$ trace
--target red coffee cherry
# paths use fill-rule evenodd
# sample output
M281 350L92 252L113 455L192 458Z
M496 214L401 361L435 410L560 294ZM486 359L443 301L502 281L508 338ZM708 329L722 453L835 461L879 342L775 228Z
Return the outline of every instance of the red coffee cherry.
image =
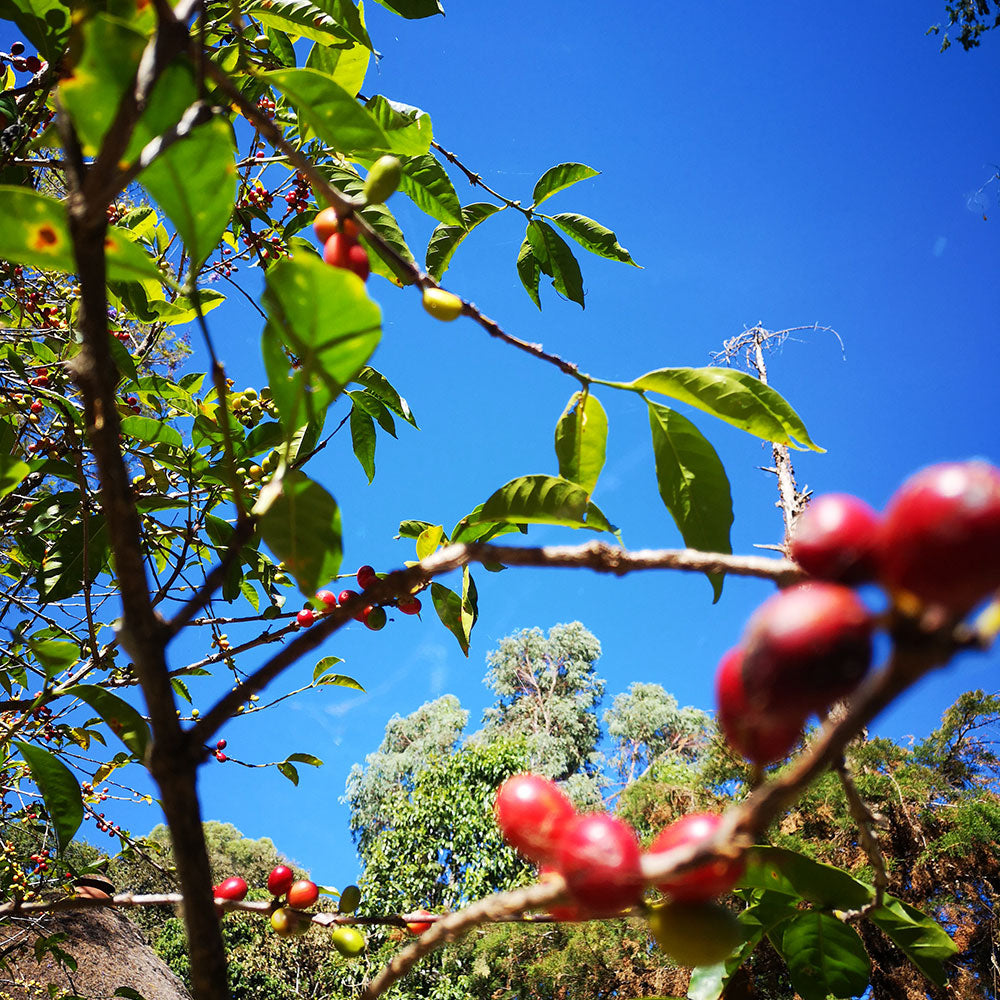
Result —
M905 481L890 501L885 514L879 549L880 580L896 595L912 595L924 603L940 606L955 615L963 615L1000 586L1000 469L983 461L938 464L921 470Z
M366 627L374 631L378 631L385 627L387 621L387 617L385 609L378 605L369 605L364 610L362 620Z
M823 580L852 584L873 579L877 572L877 551L881 524L878 513L862 500L847 494L827 494L814 499L794 523L789 554L810 575Z
M302 627L309 627L315 622L315 612L310 608L304 608L297 613L296 620L297 624Z
M378 578L376 573L373 567L369 565L364 565L357 570L356 578L359 586L363 590L375 583Z
M397 605L398 610L402 613L408 615L415 615L420 613L422 606L421 602L416 596L405 599L400 599Z
M797 713L790 717L779 715L768 716L750 710L743 682L743 651L738 647L726 652L719 664L716 677L717 722L722 733L731 748L751 762L763 766L784 759L800 739L806 717Z
M244 899L248 891L248 885L242 877L236 876L227 879L220 884L215 890L215 897L230 900L240 900Z
M313 227L317 237L324 245L334 234L339 232L352 239L356 240L359 230L356 222L350 218L340 219L333 208L327 207L320 211L316 216L313 223Z
M321 602L325 607L327 611L332 610L337 607L337 598L333 593L327 590L321 590L316 593L315 598Z
M705 901L729 892L744 873L745 865L742 859L721 859L675 874L657 885L660 890L671 895L676 900L695 902ZM719 815L708 813L694 813L683 817L661 831L650 847L650 853L658 853L682 846L706 842L714 836L722 819Z
M416 936L422 935L433 926L434 921L412 921L406 923L407 930L412 934ZM432 912L425 909L420 909L414 913L423 916L433 916Z
M744 637L742 679L750 712L755 715L788 719L821 711L853 690L864 676L872 660L872 615L853 591L838 584L816 582L797 585L772 596L751 615Z
M272 896L281 896L288 892L295 880L293 871L288 866L282 865L277 865L270 873L267 880L267 887Z
M311 881L305 879L294 882L287 891L287 901L289 906L298 909L303 909L315 903L318 898L319 892L317 885Z
M612 915L638 904L642 897L644 885L641 872L641 852L635 833L626 822L607 814L591 814L573 817L566 826L557 842L555 865L566 881L573 899L595 915Z
M526 857L537 862L547 861L554 855L557 839L566 823L577 815L571 800L550 780L537 774L520 774L508 778L498 789L494 813L504 840Z

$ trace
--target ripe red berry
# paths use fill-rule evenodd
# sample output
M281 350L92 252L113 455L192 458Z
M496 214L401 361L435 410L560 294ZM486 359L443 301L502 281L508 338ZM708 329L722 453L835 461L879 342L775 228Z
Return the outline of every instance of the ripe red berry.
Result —
M310 608L304 608L297 613L296 620L297 624L302 627L309 627L315 622L315 612Z
M704 901L729 892L743 874L745 865L742 859L721 859L675 874L658 884L658 888L669 894L676 900L695 902ZM721 821L721 816L708 813L693 813L678 820L660 832L650 847L650 853L658 853L679 847L708 841L715 833Z
M406 923L406 927L411 934L418 936L430 929L433 925L434 921L411 921ZM431 912L425 909L420 909L414 913L421 916L434 916Z
M853 584L873 579L877 571L877 553L880 519L876 511L857 497L844 494L828 494L814 499L794 523L789 554L809 574L820 579Z
M558 839L555 861L556 868L563 875L573 899L595 915L612 915L638 904L641 899L644 886L641 871L641 852L635 833L626 822L607 814L590 814L574 817L568 822Z
M226 749L227 743L226 739L221 739L217 742L216 749L220 751Z
M10 50L10 54L13 56L19 56L23 54L25 50L25 47L23 43L19 41L15 41L11 43Z
M42 64L39 58L33 55L25 58L24 63L25 69L33 74L37 73L41 68Z
M319 212L315 218L313 224L314 231L318 239L324 244L335 234L339 232L356 241L359 230L356 222L350 218L340 219L333 208L327 207Z
M347 255L348 260L347 267L351 270L363 281L367 281L371 270L370 261L367 252L363 246L359 243L355 243L348 248Z
M321 590L315 594L316 599L323 603L327 610L331 610L337 607L337 598L333 593L327 590Z
M319 891L317 885L311 881L303 879L293 883L287 892L287 901L290 906L300 909L310 906L318 899Z
M376 631L380 630L385 627L387 620L386 610L382 607L377 605L369 605L364 610L362 618L363 623L371 630Z
M909 594L928 604L937 605L956 615L964 614L1000 586L1000 470L984 461L938 464L917 472L901 485L886 509L879 551L880 580L896 595Z
M356 574L356 578L359 586L364 590L377 580L377 575L373 567L365 565L360 567Z
M352 590L344 589L338 596L339 605L343 605L353 598L359 597L358 593ZM358 621L363 621L365 609L364 607L354 613L353 618Z
M278 896L283 895L289 891L292 885L295 880L293 871L287 866L283 865L278 865L269 873L267 881L267 887L272 896Z
M35 413L40 413L44 408L44 404L39 400L34 400L30 406L30 412Z
M248 890L248 885L242 877L236 876L227 879L220 884L215 890L215 897L230 900L241 900L245 898Z
M557 839L565 824L577 815L571 800L550 780L538 774L520 774L509 778L499 787L495 804L495 816L502 835L507 842L527 858L539 862L550 860L555 852Z
M797 585L772 596L751 615L744 637L742 678L749 711L755 715L792 720L824 709L853 690L868 670L872 656L872 615L853 591L838 584L816 582Z
M221 751L217 750L214 755L218 762L224 762L228 759L226 754Z
M716 700L718 725L729 746L749 761L762 766L784 759L800 739L806 716L794 715L790 717L780 715L768 716L750 710L743 681L743 652L738 646L725 654L719 664L716 676Z
M323 257L326 263L332 266L349 269L359 276L364 282L370 274L370 265L367 253L354 237L349 236L346 232L335 232L324 244Z
M421 602L416 596L406 599L402 599L398 602L397 607L400 612L407 615L415 615L420 613L422 606Z

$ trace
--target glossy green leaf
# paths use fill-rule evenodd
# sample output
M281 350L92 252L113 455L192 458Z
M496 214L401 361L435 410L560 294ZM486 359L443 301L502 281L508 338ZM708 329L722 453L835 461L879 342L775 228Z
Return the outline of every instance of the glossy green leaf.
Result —
M382 429L393 437L397 437L394 419L389 409L377 396L364 390L347 390L347 395L351 398L352 402L374 419Z
M241 11L246 15L250 15L264 25L285 32L290 35L304 37L325 45L334 45L347 41L361 42L371 48L371 43L354 7L353 16L340 17L347 12L343 8L354 5L342 0L322 0L318 3L313 3L308 0L251 0L241 5Z
M403 174L399 189L410 198L426 214L447 225L464 227L461 204L450 178L439 161L430 153L417 156L408 156L401 158Z
M263 79L280 90L297 111L301 119L325 142L344 153L373 150L386 150L391 148L391 140L368 111L356 102L356 98L336 82L332 77L313 69L300 68L276 70L262 74Z
M648 400L649 415L658 489L664 504L676 523L686 546L703 551L731 553L730 531L733 515L730 485L721 461L711 444L703 437L696 426L677 412ZM723 583L723 574L708 573L715 600L720 599Z
M54 62L63 50L69 35L71 8L64 0L0 0L0 19L14 23L27 40L37 49L39 56L49 62Z
M442 224L436 227L431 236L425 257L426 272L439 282L457 248L473 229L486 219L502 210L499 206L484 202L477 202L466 206L461 210L462 226Z
M376 0L380 5L407 19L417 19L429 17L438 14L444 14L444 9L438 0Z
M325 685L340 686L353 689L364 692L365 688L355 679L347 675L336 673L325 673L313 681L318 685Z
M583 487L589 496L593 491L605 462L608 427L607 416L599 400L588 391L578 391L572 395L556 426L555 435L555 449L559 465L559 476Z
M562 163L549 168L539 179L535 185L532 196L533 205L537 206L545 200L560 191L582 180L597 176L599 172L586 165L578 163Z
M95 685L77 685L65 691L67 695L80 699L93 708L112 731L141 762L144 758L151 738L149 726L135 708L117 696L103 688Z
M290 781L297 786L299 782L298 770L291 764L287 762L278 762L276 766L279 772Z
M285 563L286 571L294 577L301 593L311 598L318 589L336 576L341 562L342 550L340 513L335 500L324 488L300 472L292 471L284 477L280 495L260 518L261 535L272 552Z
M385 406L404 419L414 427L418 426L406 400L395 389L384 375L369 366L365 366L353 380L357 383L363 385L369 392L380 400Z
M530 241L526 237L520 246L516 264L518 275L529 296L540 310L541 306L539 292L539 285L541 273L541 269L538 261L534 254Z
M392 101L381 95L376 95L369 99L365 106L388 138L389 145L369 147L404 156L420 156L428 153L433 136L430 116L419 108Z
M348 93L356 96L360 91L366 76L371 54L368 48L360 44L343 44L334 46L317 43L311 49L306 61L306 67L318 70L331 78Z
M350 427L353 450L367 477L369 484L373 481L375 474L376 431L373 418L355 403L350 410Z
M550 524L604 531L614 530L601 511L589 500L587 490L563 478L543 475L530 475L513 479L495 492L474 512L463 519L465 523L494 522L521 524L533 523Z
M235 199L237 180L232 126L220 118L213 118L170 147L139 175L139 179L173 223L184 242L195 273L216 247L230 220Z
M80 660L80 649L76 642L67 642L50 639L29 639L28 647L35 658L45 669L46 677L50 679Z
M430 522L412 519L400 522L398 537L416 539L426 529L432 526Z
M183 448L183 441L178 431L173 427L159 420L149 417L138 415L130 415L122 418L121 424L123 433L129 437L150 444L164 444L172 447Z
M319 0L319 5L333 16L337 23L350 40L361 44L373 51L373 46L365 26L361 12L352 0Z
M859 996L868 988L870 973L870 963L863 943L854 929L826 913L812 910L799 913L783 926L779 951L787 965L792 984L803 1000L826 1000L830 997L847 998Z
M593 220L581 215L570 213L561 213L549 218L573 239L590 252L602 257L638 266L626 249L620 245L614 232Z
M882 930L907 957L926 977L940 987L946 984L948 972L945 964L959 952L954 941L935 920L914 907L886 894L883 900L883 905L867 912L867 918Z
M121 99L132 81L147 40L143 34L121 20L104 13L98 13L83 21L79 28L82 49L70 75L59 82L59 96L73 123L85 154L95 155L115 115Z
M757 846L750 852L747 869L739 884L744 887L766 889L802 897L820 907L846 909L860 909L872 900L872 888L859 881L842 869L815 861L799 853L777 847Z
M476 587L466 566L463 572L463 593L462 597L443 585L436 582L431 583L431 595L434 606L440 620L455 637L464 655L468 656L471 631L478 616Z
M533 219L528 225L526 235L533 254L542 272L553 279L553 285L558 292L584 307L584 292L579 265L568 245L547 223Z
M0 186L0 258L42 269L72 273L76 270L64 203L21 187ZM155 261L133 242L128 231L109 226L105 241L109 280L160 280L161 275Z
M30 467L24 462L1 450L0 451L0 498L5 496L17 487L30 472Z
M65 600L77 594L83 586L84 572L84 558L83 525L79 520L65 525L43 557L39 570L37 585L41 599L49 603ZM107 528L103 515L91 514L88 523L87 552L87 580L93 582L105 566L109 553L109 540Z
M263 350L269 382L287 435L314 419L321 425L328 405L361 370L377 345L380 335L380 309L367 295L364 283L348 270L329 267L318 257L304 255L283 259L268 269L262 300L269 316L263 339ZM291 368L286 350L298 361L298 367Z
M56 835L59 851L63 851L73 838L82 823L84 812L80 788L75 776L57 757L48 751L21 741L13 742L23 757L40 792Z
M812 441L801 419L783 397L768 385L745 373L726 368L708 367L704 368L668 368L647 373L629 384L635 388L664 395L693 406L760 438L801 450L807 448L819 452L825 451Z

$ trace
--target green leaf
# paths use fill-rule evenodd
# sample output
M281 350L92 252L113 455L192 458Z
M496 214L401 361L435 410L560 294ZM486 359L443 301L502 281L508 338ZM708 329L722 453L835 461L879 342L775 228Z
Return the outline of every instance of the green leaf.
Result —
M143 762L151 737L149 726L135 708L117 696L101 687L94 685L77 685L64 692L70 696L82 700L95 710L112 731L139 760Z
M350 410L350 426L353 450L367 477L369 484L373 481L375 474L375 464L374 460L376 445L376 434L374 422L371 416L355 403Z
M423 531L432 526L430 522L412 519L400 522L398 538L410 538L414 539L418 538Z
M913 907L886 893L882 906L867 912L868 919L882 930L924 975L938 986L946 986L948 971L944 964L959 952L954 941L935 920Z
M79 31L82 48L70 75L59 82L59 97L72 120L85 154L95 155L117 111L120 101L134 77L140 58L147 42L145 35L119 19L104 13L98 13L81 22Z
M78 662L80 658L80 647L74 642L64 642L55 640L35 639L29 639L28 647L38 662L43 666L47 679L51 680L54 676Z
M343 8L354 6L341 0L322 0L318 3L312 3L307 0L252 0L241 5L241 12L245 15L250 15L265 25L295 36L305 37L324 45L334 45L347 41L361 41L370 48L371 43L358 16L358 12L355 7L352 15L342 16L349 13Z
M439 0L377 0L380 5L407 19L417 19L429 17L438 14L444 14L444 10Z
M429 241L425 257L425 266L429 275L439 282L453 255L460 244L477 225L503 209L499 206L484 202L478 202L465 206L461 211L462 226L440 224L435 228Z
M540 266L529 241L526 237L520 247L516 264L518 274L523 286L536 306L541 310L541 305L539 293L539 286L541 271Z
M804 1000L826 1000L830 995L840 998L856 997L868 988L870 973L870 963L863 943L853 928L828 914L813 910L800 913L785 924L778 950L787 965L793 986Z
M125 1000L145 1000L144 996L130 987L122 986L116 989L113 995L115 997L121 997Z
M366 689L355 679L347 675L336 673L321 673L320 668L325 660L318 664L315 672L313 683L320 685L327 685L340 686L364 692ZM331 657L326 660L335 660L342 663L338 658ZM318 676L315 675L319 672Z
M73 273L76 267L64 203L21 187L0 186L0 258L42 269ZM154 260L132 241L127 230L109 226L105 241L109 280L127 280L154 279L158 282L161 276Z
M350 40L361 44L373 51L373 45L365 27L361 12L352 0L319 0L319 5L325 10L331 14Z
M298 771L293 765L286 762L279 762L276 766L280 773L284 776L296 786L298 785L299 781Z
M530 475L513 479L495 492L475 511L462 520L466 523L493 522L520 524L534 523L559 525L603 531L614 530L601 511L589 500L587 490L563 478L543 475Z
M262 537L274 554L285 563L287 571L294 577L301 593L311 598L320 586L336 576L340 566L342 550L340 513L335 500L325 489L299 471L287 473L282 483L281 493L261 517L260 524Z
M730 530L733 520L730 485L723 466L714 449L693 423L667 407L648 401L648 405L658 489L664 504L674 520L687 546L704 551L723 553L731 553ZM716 601L720 598L723 584L723 574L707 573Z
M347 394L355 404L374 419L384 431L396 438L395 422L389 410L378 397L364 390L348 390Z
M578 163L562 163L548 169L539 179L535 185L532 196L533 206L536 206L556 193L582 180L597 176L599 172L586 165Z
M750 851L747 869L739 884L741 887L760 888L802 897L820 907L846 909L860 909L870 902L873 894L871 887L853 878L848 872L834 866L820 863L794 851L773 847L759 846Z
M430 115L418 108L397 102L391 101L382 95L376 95L369 99L365 106L388 138L389 145L369 147L404 156L421 156L428 153L433 136Z
M555 449L559 465L559 476L583 487L589 496L593 491L605 462L608 425L606 414L599 400L584 389L573 394L557 424L555 432Z
M361 89L368 69L371 53L368 48L360 44L325 45L320 43L313 46L306 61L306 67L318 70L331 78L348 93L356 96Z
M327 407L349 381L354 380L374 350L380 338L380 309L367 295L364 283L348 270L328 267L319 257L301 255L283 259L268 269L262 300L269 316L263 339L263 351L269 380L283 427L288 435L312 419L322 424ZM299 361L299 367L291 368L283 347Z
M411 199L425 213L445 224L464 228L462 207L451 180L441 164L431 153L418 156L408 156L401 158L403 174L399 189Z
M444 538L443 525L435 525L425 528L416 540L416 553L418 560L422 560L437 550Z
M579 265L568 245L547 223L533 219L528 225L526 235L533 254L542 272L553 279L553 285L558 292L584 307L584 293Z
M235 199L237 178L232 127L225 121L216 117L194 129L188 136L172 145L139 175L139 180L161 207L178 231L191 258L191 269L194 274L216 247L230 220Z
M180 434L176 429L162 421L149 417L134 415L122 417L121 426L124 434L139 441L149 444L164 444L172 447L183 448L183 441Z
M628 385L633 388L662 394L689 404L762 439L800 450L807 448L819 452L825 451L813 443L801 419L783 397L768 385L747 374L726 368L708 367L704 368L667 368L647 373Z
M4 497L16 488L30 472L30 467L24 462L0 450L0 498Z
M291 762L303 763L315 767L319 767L323 766L323 761L316 756L306 753L298 752L290 755L285 760Z
M431 584L431 595L434 606L440 620L455 637L464 655L468 657L471 630L478 616L475 586L466 566L463 575L463 597L436 581Z
M353 96L328 75L312 69L301 68L276 70L262 74L262 78L280 90L297 111L301 119L325 142L343 153L390 149L393 143L370 113L358 103Z
M54 62L63 51L70 28L71 7L63 0L0 0L0 19L14 22L27 41L37 48L39 56L49 62Z
M362 385L392 411L403 418L414 427L418 426L406 400L402 397L382 374L373 368L366 366L359 372L354 381Z
M72 839L82 823L84 812L79 784L71 771L53 754L43 749L21 741L13 741L21 753L42 796L48 814L56 834L59 851L62 852Z
M333 667L343 662L343 659L335 656L326 656L316 664L313 674L313 682L315 683L324 673Z
M83 525L79 520L66 525L53 542L51 547L45 554L41 562L37 584L40 598L48 603L65 600L79 592L83 585L84 565ZM87 554L87 579L93 582L104 567L109 553L109 541L107 527L103 515L91 514L89 518Z
M550 217L560 228L579 244L590 252L602 257L638 266L626 249L620 245L614 232L593 220L581 215L570 213L561 213Z

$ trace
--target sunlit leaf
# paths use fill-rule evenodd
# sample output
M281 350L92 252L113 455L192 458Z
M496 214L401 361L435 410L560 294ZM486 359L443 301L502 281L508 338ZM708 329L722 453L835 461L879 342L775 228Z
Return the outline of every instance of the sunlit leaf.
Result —
M569 247L548 223L533 219L527 226L526 237L531 246L532 253L542 272L552 278L555 289L568 298L584 307L584 292L579 265Z
M605 258L638 266L626 249L620 245L614 232L593 220L581 215L570 213L561 213L549 218L579 244L592 253Z
M830 915L816 910L810 910L798 914L785 924L781 935L779 952L787 965L792 984L803 1000L825 1000L829 997L857 997L865 991L869 983L870 963L863 943L854 929Z
M563 478L543 475L530 475L515 479L504 485L460 523L499 522L516 524L529 523L550 524L604 531L614 530L601 511L589 499L587 491L582 487Z
M457 248L473 229L490 216L502 210L499 206L483 202L477 202L466 206L461 210L462 226L442 224L436 227L431 236L425 256L426 271L436 280L440 280Z
M116 695L96 685L76 685L65 692L68 696L78 698L86 703L97 712L115 735L142 761L145 756L151 736L149 726L135 708Z
M588 495L592 493L605 462L608 427L607 416L599 400L588 391L579 391L573 394L557 424L555 432L555 449L559 465L559 476L583 487Z
M596 176L600 173L587 165L577 163L562 163L548 169L539 179L535 185L532 196L532 203L536 206L556 193L582 180Z
M59 851L63 851L73 838L82 823L84 812L79 783L71 771L53 753L22 741L13 742L23 757L40 792L56 835Z

